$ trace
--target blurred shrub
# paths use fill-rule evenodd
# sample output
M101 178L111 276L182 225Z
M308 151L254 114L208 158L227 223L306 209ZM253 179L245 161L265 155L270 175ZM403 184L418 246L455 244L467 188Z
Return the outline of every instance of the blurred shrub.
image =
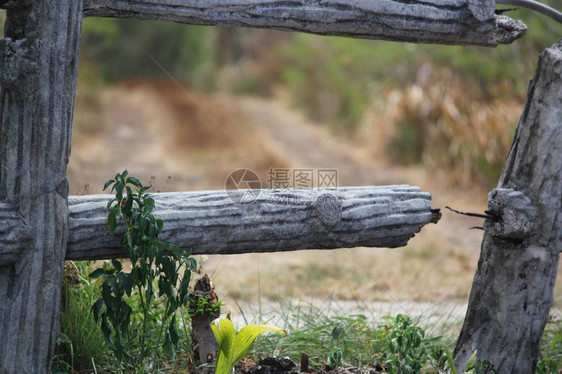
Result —
M377 157L389 156L391 161L401 164L420 163L428 167L446 171L457 183L487 188L495 183L503 165L515 126L521 112L521 106L529 80L533 75L539 53L557 41L562 32L562 26L542 15L524 9L508 12L511 17L523 20L529 28L526 36L510 45L503 45L496 48L429 45L332 38L297 33L292 40L283 42L279 48L280 59L283 63L281 80L289 90L295 103L302 108L315 120L331 122L363 137L370 131L377 136L369 137L369 142L375 142ZM435 73L429 79L419 79L424 66L430 66ZM544 1L562 10L562 0ZM364 129L371 126L383 126L383 130ZM388 91L394 92L394 101L389 99ZM411 93L415 91L420 98L414 99Z
M397 163L407 165L419 163L422 159L424 148L424 133L420 126L423 122L419 122L417 118L411 113L405 113L404 117L396 124L394 135L391 139L388 149L391 158Z
M280 82L279 77L286 61L282 61L279 57L279 46L293 39L294 34L273 30L230 28L219 28L216 45L217 63L219 70L216 86L222 90L228 91L237 94L244 94L264 96L270 95L275 87Z
M421 164L430 170L445 170L453 183L466 187L479 186L488 189L494 185L503 166L517 122L521 113L521 100L516 98L492 101L478 100L483 94L477 85L471 84L450 69L425 63L420 69L413 84L402 88L394 88L382 99L378 101L372 110L376 112L370 123L363 123L368 129L366 138L371 139L377 138L372 145L374 156L379 158L381 153L386 152L393 162L401 164Z
M477 85L483 99L522 96L533 73L538 55L541 50L556 42L562 32L562 27L546 17L527 10L517 10L508 14L513 17L523 19L530 28L526 36L511 45L494 48L429 45L361 40L298 34L280 46L280 57L283 62L282 80L292 92L296 103L303 108L315 119L323 121L327 120L339 123L345 119L357 124L373 93L373 84L389 83L394 87L409 83L414 79L418 67L425 62L431 62L436 65L449 67L473 85ZM562 9L562 0L546 1Z
M529 79L533 76L539 53L556 42L562 34L562 26L544 15L522 8L517 9L506 13L509 17L522 20L528 27L526 35L510 45L502 45L495 48L477 47L427 46L424 52L436 63L443 66L448 66L464 77L476 80L488 98L518 95L525 95ZM548 4L562 11L562 0L541 0L542 3ZM514 8L514 6L502 6L506 8Z
M151 56L176 78L186 81L193 86L204 89L213 87L214 83L213 75L215 71L213 41L216 29L200 26L191 26L168 22L143 21L124 19L87 18L83 24L83 40L81 50L82 60L90 67L95 67L99 72L100 78L106 81L116 81L140 77L152 77L165 76L164 72L152 61Z
M264 69L254 61L246 61L228 66L223 67L218 75L218 79L217 86L226 91L236 94L243 95L266 96L271 93L272 85Z
M284 61L281 79L293 95L295 104L302 108L315 120L332 122L342 124L351 129L360 121L370 99L377 94L379 83L390 77L400 82L400 76L396 75L396 61L408 61L414 50L409 46L374 41L339 38L328 38L305 34L298 34L290 41L286 41L280 48L281 57Z

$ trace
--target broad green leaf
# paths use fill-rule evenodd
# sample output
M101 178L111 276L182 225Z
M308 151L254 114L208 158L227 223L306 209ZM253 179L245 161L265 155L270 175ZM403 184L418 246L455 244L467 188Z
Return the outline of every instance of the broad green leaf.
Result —
M223 352L219 350L216 363L215 370L215 374L230 374L232 370L232 366L231 366L227 356L225 356Z
M181 297L184 298L187 294L188 296L188 289L191 277L191 273L189 271L185 271L183 275L180 283L179 290L180 294L181 292Z
M243 327L234 339L233 348L230 361L233 366L249 351L257 337L266 331L270 331L281 334L286 335L287 333L286 331L274 326L256 325L250 325Z
M175 356L174 344L173 343L170 336L169 330L166 330L164 338L164 342L162 347L164 350L164 351L173 356Z
M131 190L130 187L127 186L127 194L126 201L122 209L123 210L123 214L127 216L130 216L132 212L133 202L133 195Z
M107 309L111 309L112 307L111 294L111 290L108 284L107 283L103 283L102 286L102 292L101 290L102 297Z
M219 345L219 350L221 351L228 357L230 354L234 340L236 335L234 326L230 319L217 319L211 324L211 328Z
M149 213L154 209L155 203L153 199L149 197L147 197L144 202L145 204L146 212Z
M104 304L104 302L102 298L98 298L92 307L93 314L94 316L94 320L97 322L99 318L99 314Z
M112 275L106 278L107 285L108 283L110 287L112 292L117 296L120 294L120 286L117 281L117 278L113 275Z
M137 178L133 177L129 177L128 179L128 183L132 184L136 187L138 188L142 188L142 184L141 183Z
M104 184L103 190L105 190L112 184L116 182L114 181L116 180L112 179L108 181Z
M125 186L122 182L117 182L114 186L114 187L116 191L116 197L119 203L120 203L123 198L123 193Z
M105 337L109 339L111 336L111 331L107 317L104 313L102 316L101 327L103 333Z
M117 200L115 199L111 199L107 204L107 209L109 212L112 208L112 206L115 202L116 203Z
M113 234L114 236L115 229L117 224L115 215L113 211L111 211L108 216L108 228L112 236Z
M341 338L344 334L345 331L341 324L338 324L333 328L332 333L332 339L337 340Z
M106 274L106 272L103 268L99 268L93 271L93 272L89 274L89 277L95 279L100 277Z
M170 337L171 340L174 345L177 345L179 339L179 335L177 330L176 317L175 315L174 315L169 325L169 329Z
M127 231L124 236L124 240L123 240L126 247L131 249L133 246L131 235L130 231Z
M219 348L215 370L215 374L229 374L232 368L230 361L229 356L235 336L235 327L229 319L217 319L210 324L212 330L218 343Z
M112 236L113 234L114 236L117 224L117 220L119 216L119 205L115 205L108 215L108 228Z
M129 296L131 296L131 294L133 286L133 278L131 273L119 273L122 275L120 279L121 283L122 281L123 286L122 286L125 293Z
M122 270L122 265L120 261L116 259L111 259L112 264L113 266L118 272Z

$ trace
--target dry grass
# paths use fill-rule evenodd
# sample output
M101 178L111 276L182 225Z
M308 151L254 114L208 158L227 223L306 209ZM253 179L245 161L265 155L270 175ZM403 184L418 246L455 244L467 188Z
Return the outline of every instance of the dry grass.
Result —
M406 251L383 249L358 248L349 251L336 250L329 254L318 251L297 254L253 255L246 255L236 260L236 267L223 263L213 278L223 295L238 299L253 300L262 297L273 300L320 298L333 297L344 300L385 301L399 300L422 301L437 301L461 298L467 298L472 280L473 270L469 263L477 260L475 255L470 256L461 251L452 251L448 253L439 249L440 254L423 255L424 248Z
M485 191L494 186L505 160L522 108L523 99L493 99L478 90L479 85L458 77L450 69L437 67L427 64L420 68L415 82L410 86L392 89L376 101L365 116L359 131L360 139L369 139L369 146L373 157L395 163L422 164L427 171L445 170L450 182L465 189L478 187Z

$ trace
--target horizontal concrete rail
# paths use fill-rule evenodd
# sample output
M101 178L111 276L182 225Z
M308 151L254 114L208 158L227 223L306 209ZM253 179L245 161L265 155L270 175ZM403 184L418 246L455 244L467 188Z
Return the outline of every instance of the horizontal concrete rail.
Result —
M438 213L431 210L431 195L417 188L404 185L379 187L353 187L317 190L261 190L256 200L249 203L234 203L225 191L212 191L151 194L156 202L155 215L165 220L164 229L161 238L178 244L196 254L235 254L255 252L268 252L307 249L326 249L363 246L370 247L402 247L426 224L436 220ZM66 258L73 260L100 259L126 257L121 245L121 236L113 237L108 233L106 205L111 196L107 195L71 196L69 200L70 216L69 225L70 230Z
M495 46L499 44L510 43L525 34L526 27L522 22L513 20L505 16L496 16L494 0L323 0L317 1L303 0L104 0L84 0L84 15L89 16L116 17L172 21L190 24L263 28L305 32L323 35L333 35L359 38L428 43Z

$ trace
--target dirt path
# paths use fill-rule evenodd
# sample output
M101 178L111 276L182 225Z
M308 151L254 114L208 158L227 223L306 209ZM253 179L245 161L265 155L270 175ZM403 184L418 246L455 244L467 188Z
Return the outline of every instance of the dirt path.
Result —
M444 181L437 180L420 168L400 168L387 165L365 157L356 145L336 133L336 129L311 123L281 102L254 98L238 99L239 107L263 132L267 141L280 157L289 161L293 168L337 168L339 184L343 186L362 185L409 184L419 186L433 194L434 206L442 209L446 204L460 209L483 211L485 207L481 200L475 203L474 199L463 199L460 190L455 194L443 187ZM456 215L444 210L443 217L436 230L432 230L432 234L438 233L446 242L474 251L478 250L482 236L479 230L468 230L468 228L481 225L482 220Z
M244 121L230 104L221 102L219 98L198 93L188 96L172 84L165 82L139 82L112 86L90 92L86 90L78 92L77 105L73 135L72 154L68 169L72 194L100 193L104 182L118 172L128 169L131 174L152 185L155 191L177 191L211 189L222 189L227 175L233 170L242 166L254 169L265 177L267 167L280 165L278 161L273 158L256 132L244 125ZM252 156L245 151L251 147ZM232 139L228 134L236 134Z
M277 101L249 98L239 100L241 110L265 133L268 145L269 144L296 168L333 168L338 169L339 184L343 186L348 185L377 185L406 183L406 179L402 176L388 168L384 168L380 165L376 166L369 166L359 162L357 155L353 153L354 145L344 139L329 132L327 128L312 124Z

